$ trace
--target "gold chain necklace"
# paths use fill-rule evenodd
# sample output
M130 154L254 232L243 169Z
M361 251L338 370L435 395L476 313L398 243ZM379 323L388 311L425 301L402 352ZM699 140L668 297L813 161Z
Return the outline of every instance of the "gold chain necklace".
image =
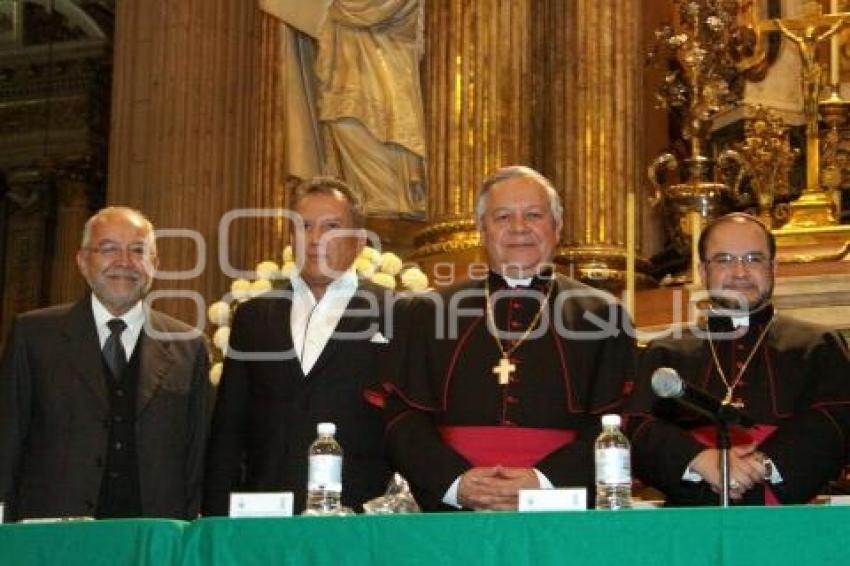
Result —
M737 374L733 382L730 384L721 365L712 340L710 328L707 330L710 349L715 366L726 388L726 394L722 402L724 405L732 405L739 409L743 407L743 403L733 404L732 400L734 391L742 379L745 372L765 338L775 319L775 312L769 321L768 321L749 354Z
M498 364L494 365L492 369L492 373L498 376L498 381L499 385L507 385L510 381L511 376L516 370L516 365L510 362L510 357L524 341L528 338L539 321L545 308L547 307L554 285L554 278L550 281L544 302L542 301L539 309L528 327L520 338L516 341L510 349L506 351L496 333L492 332L491 333L501 353L501 357ZM497 332L498 330L495 321L494 311L490 295L489 278L485 280L485 296L488 327Z

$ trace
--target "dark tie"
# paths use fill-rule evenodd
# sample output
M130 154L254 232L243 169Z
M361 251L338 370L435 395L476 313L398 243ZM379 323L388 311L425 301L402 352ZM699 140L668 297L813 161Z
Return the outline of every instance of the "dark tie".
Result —
M121 333L126 329L126 323L120 318L111 319L107 324L111 332L105 343L103 351L104 357L109 368L112 374L115 379L121 379L128 365L126 354L120 338Z

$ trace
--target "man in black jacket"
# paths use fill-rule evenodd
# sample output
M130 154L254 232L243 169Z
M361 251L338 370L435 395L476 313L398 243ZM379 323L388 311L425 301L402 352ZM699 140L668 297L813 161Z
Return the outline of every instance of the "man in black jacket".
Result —
M771 303L776 267L776 248L773 235L755 217L735 212L707 225L699 238L700 274L712 300L705 325L688 329L681 338L664 338L651 342L641 360L639 378L630 404L634 471L641 480L665 493L669 505L717 505L721 488L720 453L716 446L712 421L671 401L655 399L650 378L659 367L671 367L686 381L746 412L758 424L750 429L731 427L733 447L730 452L730 495L732 502L753 505L807 502L832 479L837 478L845 456L847 434L850 430L850 361L846 346L838 333L782 315Z
M202 335L181 322L146 307L142 299L152 283L157 259L153 226L140 212L125 207L109 207L89 218L76 260L92 291L78 303L29 312L17 318L0 368L0 498L8 504L7 516L16 519L75 516L195 518L199 511L208 404L208 355Z
M206 471L203 511L207 515L227 514L230 492L247 491L293 491L295 512L304 509L307 478L307 451L316 434L316 424L326 421L336 423L336 437L344 451L342 504L355 508L384 491L390 474L382 448L383 427L379 410L365 401L364 390L374 382L380 356L387 346L389 333L383 322L385 290L369 283L359 283L351 264L365 245L364 217L360 200L344 183L323 177L303 184L295 196L293 209L300 219L293 224L293 238L298 272L283 289L243 303L236 311L213 419Z

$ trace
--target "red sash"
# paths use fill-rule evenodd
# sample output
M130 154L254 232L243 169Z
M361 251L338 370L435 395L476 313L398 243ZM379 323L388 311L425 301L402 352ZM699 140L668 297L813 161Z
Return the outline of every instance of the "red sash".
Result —
M550 453L573 442L576 437L575 430L526 428L510 426L445 426L438 428L443 441L463 456L475 466L493 466L500 465L514 467L532 467Z
M735 427L730 429L730 439L733 446L746 445L754 443L758 445L768 438L776 429L777 427L773 425L758 425L748 430ZM716 433L717 431L715 426L705 426L690 430L693 437L702 444L712 448L716 447ZM765 505L779 505L780 503L778 499L773 492L769 484L765 483Z

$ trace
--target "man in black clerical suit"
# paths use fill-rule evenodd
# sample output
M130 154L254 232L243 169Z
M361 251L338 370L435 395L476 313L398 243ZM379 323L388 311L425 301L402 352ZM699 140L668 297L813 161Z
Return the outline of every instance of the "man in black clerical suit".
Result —
M771 302L777 265L775 237L754 217L738 212L716 219L705 228L699 238L700 275L712 301L705 325L687 329L681 338L664 338L651 342L641 361L638 380L630 404L634 472L642 481L662 491L671 505L716 505L721 487L720 454L715 445L714 426L708 419L669 400L657 400L652 392L651 375L660 367L674 368L682 379L743 410L758 423L753 429L733 427L730 460L731 502L755 505L807 502L839 474L845 454L847 434L850 429L850 363L846 346L839 334L780 314Z
M77 516L195 518L199 511L209 392L208 355L202 335L179 321L148 308L142 300L154 277L157 260L153 226L140 212L122 206L103 209L88 220L76 261L92 292L78 303L29 312L17 318L0 368L0 498L7 503L7 516L16 519Z
M594 467L593 446L603 412L619 412L624 389L632 374L633 342L624 330L626 316L610 296L552 271L552 263L563 222L563 209L558 194L547 179L529 167L513 166L500 169L481 186L476 209L479 232L488 256L489 273L484 278L463 283L440 292L413 299L392 348L384 389L388 448L393 465L407 478L420 505L425 509L517 509L519 489L546 487L585 487L593 504Z
M391 334L383 325L385 290L370 283L359 283L352 264L365 244L363 207L357 195L346 185L333 179L320 178L301 184L292 205L300 220L292 223L297 272L282 290L258 297L239 306L234 319L214 413L206 469L203 514L227 514L231 491L293 491L295 512L304 509L309 444L315 439L317 423L326 421L336 423L336 437L344 451L342 504L356 508L385 490L390 474L382 446L383 427L379 410L365 401L365 389L374 383L379 359Z

